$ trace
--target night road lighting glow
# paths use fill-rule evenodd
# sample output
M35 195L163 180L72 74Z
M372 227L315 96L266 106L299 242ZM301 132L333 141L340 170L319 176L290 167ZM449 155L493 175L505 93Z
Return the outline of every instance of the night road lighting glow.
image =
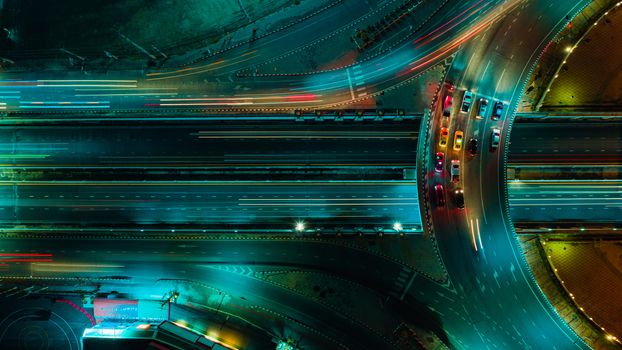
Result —
M393 229L398 232L403 230L402 224L399 222L395 222L393 225Z
M412 345L437 348L590 349L616 347L622 335L621 267L612 263L622 255L619 235L622 231L622 88L622 49L622 13L614 2L581 0L345 1L230 1L204 0L191 7L171 0L118 0L119 6L100 6L92 1L0 1L0 14L6 17L0 40L0 134L0 205L2 328L0 349L19 349L25 335L31 347L62 339L62 349L130 348L135 349L382 349ZM47 338L28 333L43 329Z
M295 230L298 232L303 232L305 229L305 225L303 221L300 221L295 224Z

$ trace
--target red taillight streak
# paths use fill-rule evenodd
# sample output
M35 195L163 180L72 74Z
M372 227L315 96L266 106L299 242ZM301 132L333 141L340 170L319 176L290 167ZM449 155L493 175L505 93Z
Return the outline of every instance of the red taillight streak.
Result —
M302 94L300 95L291 95L285 96L286 99L301 100L313 100L318 96L314 94Z
M53 255L50 253L0 253L0 257L5 256L11 256L30 257L50 257Z
M484 0L481 0L474 4L470 7L464 10L464 11L448 21L444 24L431 32L417 39L412 43L415 44L429 36L433 34L437 31L443 28L455 20L455 19L460 17L465 13L469 11L483 1Z

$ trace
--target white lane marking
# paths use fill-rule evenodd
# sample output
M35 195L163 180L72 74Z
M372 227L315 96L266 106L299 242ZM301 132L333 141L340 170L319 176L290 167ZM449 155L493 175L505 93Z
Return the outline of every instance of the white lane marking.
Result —
M477 243L476 242L474 230L473 219L470 219L470 225L471 238L472 244L476 252L477 251L478 251Z
M495 95L498 89L501 82L506 71L506 69L504 68L501 74L495 87L495 91L494 91L493 95Z
M479 224L479 220L480 219L476 218L477 235L478 237L479 245L482 251L484 251L482 242L480 230Z
M346 72L348 80L351 97L352 100L356 99L354 94L352 82L350 74L350 68L346 69Z

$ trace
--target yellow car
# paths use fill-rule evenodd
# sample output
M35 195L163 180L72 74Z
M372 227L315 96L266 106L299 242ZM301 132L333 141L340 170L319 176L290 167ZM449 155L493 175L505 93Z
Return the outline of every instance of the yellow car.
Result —
M439 146L442 147L446 147L448 141L448 137L449 133L448 128L444 127L442 127L440 131L440 137Z
M457 151L459 151L462 149L463 143L463 138L464 136L463 131L459 131L459 130L455 132L454 138L453 149Z

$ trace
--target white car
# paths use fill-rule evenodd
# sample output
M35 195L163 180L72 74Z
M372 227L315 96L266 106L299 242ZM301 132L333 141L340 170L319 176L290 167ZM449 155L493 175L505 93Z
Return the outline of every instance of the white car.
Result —
M451 180L454 182L459 182L460 180L460 160L452 160L451 165Z
M499 147L500 139L500 129L494 128L493 130L492 128L491 141L491 149L494 150L498 148Z

